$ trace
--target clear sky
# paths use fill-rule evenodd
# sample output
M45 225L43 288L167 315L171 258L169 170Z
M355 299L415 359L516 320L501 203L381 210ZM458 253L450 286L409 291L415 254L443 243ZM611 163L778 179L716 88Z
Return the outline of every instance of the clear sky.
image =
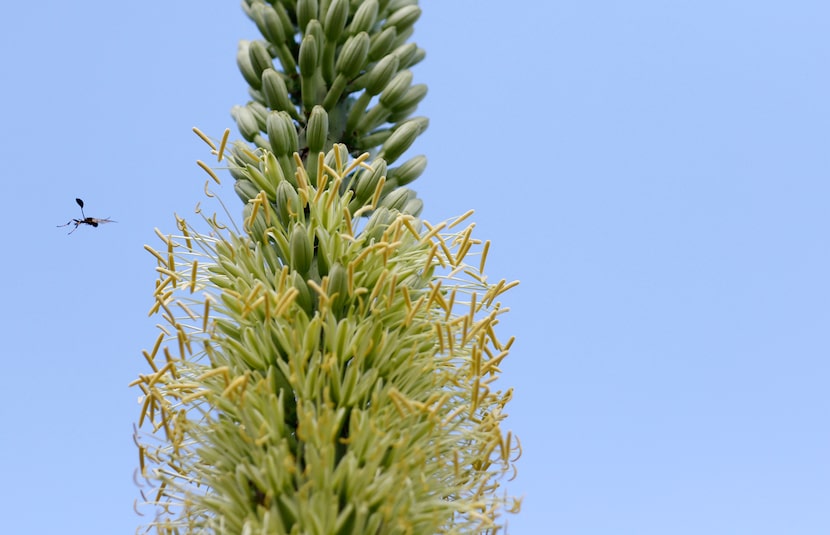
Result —
M523 513L510 519L511 534L622 535L830 533L830 372L828 328L830 324L830 158L829 4L825 1L791 0L508 2L453 0L424 3L414 40L429 53L414 78L431 89L419 112L432 121L412 152L429 156L428 172L413 184L427 205L423 215L433 222L476 208L477 237L490 240L489 277L522 280L505 301L513 310L502 320L500 338L517 335L502 384L516 388L505 427L521 437L525 453L510 491L525 496ZM246 101L246 86L235 66L236 40L258 36L236 1L44 2L10 2L0 19L2 199L5 238L0 267L3 282L0 471L3 481L0 511L7 533L132 533L139 522L132 509L137 454L130 433L140 410L129 382L146 367L139 353L155 340L154 320L148 318L156 261L141 246L158 243L152 228L174 231L173 212L188 216L203 197L204 174L193 162L210 156L191 130L192 125L216 137L231 123L229 108ZM114 218L118 223L69 235L54 226L79 215L73 198L84 198L88 215ZM223 197L239 210L228 180Z

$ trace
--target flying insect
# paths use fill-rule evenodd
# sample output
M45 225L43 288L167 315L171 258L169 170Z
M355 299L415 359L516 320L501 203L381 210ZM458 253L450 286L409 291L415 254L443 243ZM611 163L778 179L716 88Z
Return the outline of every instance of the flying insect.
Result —
M72 234L81 225L89 225L97 228L100 224L116 222L108 218L94 218L85 216L83 209L84 203L82 199L76 198L75 200L82 212L82 219L72 219L67 223L63 225L59 225L56 227L63 227L71 225L75 225L68 234Z

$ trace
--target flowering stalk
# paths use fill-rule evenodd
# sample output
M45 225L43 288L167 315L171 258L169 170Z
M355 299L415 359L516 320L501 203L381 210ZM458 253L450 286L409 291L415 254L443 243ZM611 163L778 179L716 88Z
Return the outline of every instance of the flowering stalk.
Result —
M370 165L368 151L354 157L356 144L332 142L332 131L320 117L339 106L347 124L360 97L346 101L340 97L387 56L377 57L355 70L343 66L355 33L331 31L330 21L345 12L342 27L374 31L368 42L394 26L378 18L383 9L396 13L415 2L346 1L245 2L250 14L282 6L290 23L316 37L293 48L264 14L259 27L273 39L268 50L285 65L298 67L300 92L286 98L293 108L268 111L265 132L253 135L255 148L240 142L227 146L227 131L218 145L198 131L220 161L227 161L237 194L244 200L242 231L232 231L210 216L210 232L203 235L179 217L175 236L158 232L164 247L145 247L156 258L158 277L152 311L163 319L157 341L144 355L151 369L132 383L143 392L137 432L143 501L154 513L146 524L160 533L286 533L349 534L496 533L504 510L518 510L518 502L497 492L501 476L510 471L519 443L500 427L511 392L496 389L499 367L514 339L501 343L494 330L504 309L498 297L517 283L488 283L484 271L489 244L473 237L469 214L434 226L417 218L422 206L412 192L389 179L388 146L381 146ZM312 56L323 63L313 70L302 49L320 45ZM257 69L261 86L274 74ZM207 164L199 162L217 183L221 180ZM268 100L286 104L281 95Z

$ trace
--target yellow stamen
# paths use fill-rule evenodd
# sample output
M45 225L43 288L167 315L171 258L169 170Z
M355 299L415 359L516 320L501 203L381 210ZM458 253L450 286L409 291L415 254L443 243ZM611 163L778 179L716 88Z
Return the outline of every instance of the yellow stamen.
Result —
M485 241L483 249L481 254L481 258L479 268L479 273L484 273L485 264L486 260L489 250L491 242L488 240Z
M473 208L467 211L467 212L460 216L451 223L449 224L448 228L451 229L456 226L462 222L474 213L474 212Z
M211 149L216 150L216 146L215 145L199 128L193 126L192 130L195 134L203 140Z
M155 256L160 264L166 266L166 262L164 258L162 255L150 246L145 244L144 249L146 250L154 256Z
M223 134L220 144L217 157L218 157L218 162L222 161L227 142L230 134L230 129L226 128Z
M221 181L211 168L201 160L197 160L196 162L217 184L221 184Z

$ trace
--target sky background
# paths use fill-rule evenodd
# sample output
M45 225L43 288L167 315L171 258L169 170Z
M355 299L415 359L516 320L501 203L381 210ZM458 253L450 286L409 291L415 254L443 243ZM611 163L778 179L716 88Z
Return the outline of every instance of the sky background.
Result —
M476 237L493 240L488 261L490 279L522 280L503 300L513 311L502 318L500 338L517 337L501 383L516 389L504 427L519 435L525 450L509 492L524 496L524 512L509 518L510 534L618 535L830 533L830 394L828 384L830 143L830 4L823 1L538 1L424 0L414 39L429 54L414 75L431 90L418 111L432 122L411 153L428 155L430 167L413 186L425 202L424 218L435 222L476 208ZM232 124L229 108L247 101L247 87L235 67L236 42L259 35L235 1L10 2L0 20L2 200L5 237L0 271L3 282L0 471L3 481L0 511L7 533L132 533L141 520L132 511L137 453L130 434L139 413L138 392L126 385L147 368L140 352L156 340L155 319L149 317L156 262L142 247L159 243L152 229L175 230L173 212L188 216L203 197L204 174L193 162L209 158L208 148L189 130L195 125L216 138ZM87 216L113 218L119 223L67 234L54 226L79 216L74 197L85 199ZM239 211L228 179L222 197Z

